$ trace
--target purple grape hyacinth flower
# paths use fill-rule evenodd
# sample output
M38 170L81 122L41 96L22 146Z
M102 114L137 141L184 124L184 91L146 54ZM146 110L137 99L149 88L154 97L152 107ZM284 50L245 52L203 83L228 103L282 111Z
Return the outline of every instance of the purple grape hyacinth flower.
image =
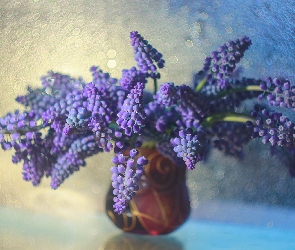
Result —
M210 113L210 106L207 100L202 96L189 87L183 84L180 88L179 92L180 94L180 100L181 100L180 104L178 108L180 113L181 113L181 120L178 121L178 125L179 127L190 128L197 128L200 124L204 117L208 116Z
M85 84L82 78L76 79L72 78L68 75L64 75L59 73L50 71L46 76L41 76L42 87L34 89L30 87L27 88L28 94L21 96L16 97L16 101L31 109L31 110L40 115L51 107L55 104L60 100L64 99L67 94L73 92L71 91L82 89L85 85Z
M57 162L53 165L51 176L52 176L51 183L51 187L54 189L58 188L63 181L71 175L74 171L78 171L81 166L86 166L85 158L89 157L103 151L98 145L95 139L95 135L89 135L87 136L81 136L72 143L68 151L58 157Z
M138 82L134 88L130 92L125 100L120 112L116 115L118 116L117 123L121 129L125 132L126 135L130 137L135 133L140 134L142 133L142 129L144 126L146 116L144 111L143 100L143 93L144 85L145 84Z
M167 107L171 107L169 106L175 105L180 98L178 91L179 91L179 86L174 86L174 83L172 82L165 82L167 83L163 83L160 87L160 90L156 92L155 98L159 104L162 104L166 106Z
M122 70L122 77L119 81L121 86L125 89L131 91L136 85L139 82L146 84L147 82L146 77L147 79L147 74L142 72L143 71L138 70L134 67L132 67L132 68L128 70L126 69Z
M113 193L115 196L113 199L115 204L114 205L114 211L118 213L118 214L122 214L125 210L135 193L139 189L138 182L141 178L144 172L144 165L148 164L148 160L143 156L139 157L136 162L134 158L138 155L138 151L135 149L131 149L127 158L121 153L116 154L112 160L115 165L111 168L112 178Z
M263 94L265 94L270 106L286 108L289 108L295 111L295 86L291 86L290 81L282 79L274 78L267 78L266 82L261 82L260 87L263 91L267 91Z
M214 139L212 142L213 147L214 147L228 155L231 155L241 159L244 157L244 153L243 149L246 144L250 141L252 133L247 127L246 124L242 123L218 123L214 125L213 124L212 130Z
M236 65L241 59L244 55L244 53L249 47L252 44L250 39L246 35L240 39L228 42L219 47L217 50L212 52L210 56L205 58L203 69L197 74L201 75L205 75L205 77L209 83L209 84L213 84L217 83L218 86L224 84L223 79L230 76L233 72L236 67Z
M148 43L148 41L143 38L137 31L131 31L130 34L131 44L134 50L134 57L140 70L144 73L148 73L148 75L152 78L160 78L160 74L157 72L157 68L163 68L165 63L165 62L162 58L162 54L160 53ZM156 65L154 63L155 61Z
M189 170L193 170L195 167L196 163L203 160L205 156L207 144L207 141L205 133L200 131L201 132L195 132L194 133L192 129L188 129L184 130L181 130L177 132L178 136L174 138L171 139L171 143L174 147L174 151L176 152L178 157L182 158L186 165Z
M270 112L266 109L256 106L256 110L250 114L257 120L254 123L249 121L247 125L251 129L252 133L252 138L257 138L257 137L261 138L263 143L269 143L273 146L278 146L287 148L291 153L295 146L295 124L287 117L282 115L282 113L276 112Z

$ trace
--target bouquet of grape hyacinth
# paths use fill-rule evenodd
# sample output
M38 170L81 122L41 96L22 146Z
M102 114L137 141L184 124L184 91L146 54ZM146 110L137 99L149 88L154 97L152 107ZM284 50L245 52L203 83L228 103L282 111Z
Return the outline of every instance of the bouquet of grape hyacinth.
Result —
M114 211L120 214L125 210L128 204L139 188L138 183L144 172L144 168L148 161L144 156L138 157L138 148L147 142L151 143L164 155L172 160L178 165L193 170L198 162L204 160L211 146L227 154L242 158L244 145L252 139L260 138L264 144L269 143L272 149L279 147L293 155L295 147L295 124L280 112L270 111L271 106L291 109L295 109L295 87L287 80L277 78L261 80L234 77L237 64L251 44L251 40L247 36L225 43L205 59L203 68L197 75L194 84L177 86L172 82L164 82L158 87L160 76L160 69L164 67L165 62L158 51L136 31L130 33L131 44L137 66L122 70L122 76L119 81L95 66L90 68L93 78L92 82L86 83L81 79L74 79L67 75L51 72L41 78L42 86L35 89L28 87L28 94L16 97L16 101L26 106L26 111L16 110L12 113L8 113L0 119L0 141L3 150L14 149L13 163L22 162L23 179L38 185L44 176L51 177L51 188L56 189L75 171L85 164L86 158L102 152L114 152L113 164L111 168L114 199ZM258 101L252 105L252 112L240 113L236 111L243 101L251 98ZM149 79L154 82L154 94L144 90ZM292 168L290 173L295 175Z

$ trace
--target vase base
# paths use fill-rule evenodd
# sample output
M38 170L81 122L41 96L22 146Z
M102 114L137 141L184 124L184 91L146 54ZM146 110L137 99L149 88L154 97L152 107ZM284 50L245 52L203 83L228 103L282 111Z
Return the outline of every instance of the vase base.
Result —
M190 213L190 204L186 182L186 166L177 166L169 159L160 154L156 149L148 149L144 148L139 150L140 154L138 156L144 155L149 161L145 168L144 174L142 178L138 183L139 189L127 207L124 213L120 215L114 212L113 207L113 189L111 185L107 194L106 211L108 216L116 226L126 232L138 234L153 235L167 234L173 232L183 224L187 219Z

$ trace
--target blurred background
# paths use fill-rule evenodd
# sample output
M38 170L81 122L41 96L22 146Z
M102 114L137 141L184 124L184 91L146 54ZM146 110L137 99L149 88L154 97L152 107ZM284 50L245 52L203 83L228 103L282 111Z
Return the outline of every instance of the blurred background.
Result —
M122 69L134 66L133 53L129 41L129 31L138 30L155 48L163 54L166 61L165 67L161 72L162 77L161 82L170 81L179 84L192 82L193 74L201 69L205 56L224 42L246 35L252 39L252 45L241 62L242 72L241 76L260 78L280 76L289 79L294 83L295 13L295 2L285 0L235 1L149 0L121 0L103 1L87 0L57 1L35 0L0 0L0 116L16 109L23 109L14 100L16 96L26 93L26 86L40 86L40 77L51 70L77 77L81 76L87 81L91 80L89 69L92 65L97 65L113 77L120 78ZM14 211L22 211L19 218L25 217L27 212L39 216L37 220L44 218L58 218L73 221L91 216L104 210L104 197L110 184L110 176L111 154L102 154L88 159L87 166L73 175L57 190L50 190L50 180L44 179L38 188L22 180L21 165L11 164L11 153L0 150L0 202L3 227L0 231L3 237L0 245L8 248L17 249L25 244L31 249L32 245L37 244L35 239L28 236L14 241L13 221L8 219L14 217ZM188 183L195 218L211 219L205 204L210 204L212 215L221 203L251 206L260 205L294 210L295 202L295 180L289 177L286 161L279 157L275 158L271 157L267 146L253 140L247 147L244 161L224 156L216 151L212 152L207 162L199 165L188 174ZM97 235L98 229L90 223L86 230L91 235Z

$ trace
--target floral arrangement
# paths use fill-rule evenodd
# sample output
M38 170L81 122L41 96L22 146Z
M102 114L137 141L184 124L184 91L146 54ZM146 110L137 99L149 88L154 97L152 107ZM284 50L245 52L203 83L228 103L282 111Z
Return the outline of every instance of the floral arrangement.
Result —
M295 147L295 124L286 116L279 112L270 110L271 106L291 109L295 109L295 87L287 80L275 78L274 79L258 80L246 78L240 79L236 78L237 64L251 44L251 40L247 36L225 43L205 59L203 68L196 76L195 82L189 86L185 85L177 86L172 82L166 82L157 87L160 76L160 70L165 64L161 54L137 32L132 31L130 37L137 66L123 70L121 79L117 80L94 65L90 68L93 78L92 82L86 84L82 78L74 79L67 75L51 72L41 78L42 86L34 89L29 87L26 95L16 97L16 101L27 107L25 112L16 110L12 113L8 113L0 119L0 141L3 150L15 149L12 163L23 163L23 179L37 186L44 176L51 177L51 188L56 189L75 171L85 164L86 158L102 152L115 152L111 169L114 200L114 211L120 214L124 212L128 204L139 188L138 183L144 172L144 167L148 162L144 156L138 157L138 148L147 144L155 146L162 154L170 158L178 165L193 170L197 163L205 159L209 151L213 147L227 154L242 158L244 145L254 138L260 138L264 144L269 143L272 149L279 146L293 155ZM243 101L252 98L259 102L252 106L252 111L241 113L237 111ZM144 90L149 79L154 82L154 94ZM291 169L291 174L295 174Z

